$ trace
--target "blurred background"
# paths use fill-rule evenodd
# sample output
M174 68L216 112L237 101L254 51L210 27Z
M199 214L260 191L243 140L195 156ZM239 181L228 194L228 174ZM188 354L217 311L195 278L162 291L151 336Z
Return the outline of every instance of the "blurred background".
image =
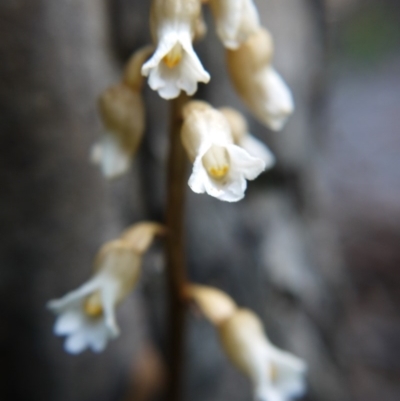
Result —
M293 91L297 110L282 133L271 133L249 116L252 133L265 141L278 157L277 167L250 184L245 201L231 205L188 192L187 219L187 253L189 278L196 282L216 286L231 294L239 305L253 309L261 316L271 341L305 359L309 366L307 401L398 401L400 397L400 3L396 0L256 0L263 24L273 33L276 47L274 63ZM165 364L165 282L162 246L158 243L146 257L141 284L117 314L123 334L101 354L68 355L63 351L62 340L52 335L53 316L44 308L47 300L59 297L89 278L93 256L102 243L117 236L124 227L142 219L163 219L168 104L147 88L145 92L147 111L147 133L130 175L108 184L88 161L90 149L102 130L96 108L96 98L104 89L118 81L123 64L134 50L150 40L148 29L149 2L138 0L1 0L0 9L0 399L6 401L142 401L160 398L169 369ZM251 384L227 362L218 343L214 329L194 311L188 314L184 395L188 401L251 400ZM207 10L208 37L196 47L213 80L195 95L217 106L230 105L246 111L232 89L226 75L222 49Z

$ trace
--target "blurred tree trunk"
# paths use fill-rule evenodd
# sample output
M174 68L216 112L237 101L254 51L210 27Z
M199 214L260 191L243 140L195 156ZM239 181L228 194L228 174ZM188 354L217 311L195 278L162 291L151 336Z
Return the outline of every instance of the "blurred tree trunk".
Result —
M44 308L46 300L62 295L88 277L91 260L100 244L132 221L143 218L162 218L164 205L164 172L167 135L167 103L147 89L148 132L132 175L112 185L104 183L97 170L88 163L89 149L100 129L95 112L95 100L100 91L117 79L115 64L124 61L133 49L149 41L148 16L149 2L138 0L111 0L106 5L99 0L4 0L0 5L0 105L2 112L0 122L1 243L0 248L2 299L1 334L2 346L1 399L53 401L115 400L123 387L130 357L140 345L144 330L137 298L122 310L122 336L101 355L68 356L62 351L60 340L53 337L51 330L53 319ZM336 332L346 291L335 241L320 212L321 191L318 175L318 137L314 114L320 104L324 62L321 4L315 0L258 0L258 4L264 25L270 29L276 41L275 64L293 90L298 109L283 133L271 133L250 118L252 132L266 141L277 155L278 167L250 185L246 200L233 205L190 193L188 199L188 244L189 276L194 281L217 286L231 294L241 306L252 308L262 317L272 340L307 360L310 366L310 400L345 401L348 396L342 367L337 359ZM219 348L214 331L206 322L190 317L186 379L186 400L250 400L250 384L228 364ZM201 87L198 95L218 106L230 105L244 110L226 76L222 50L208 14L209 36L197 48L212 77L211 85ZM149 306L153 339L163 348L163 275L152 269L143 275L144 294ZM159 260L158 252L154 250L150 261ZM134 176L140 170L140 184Z

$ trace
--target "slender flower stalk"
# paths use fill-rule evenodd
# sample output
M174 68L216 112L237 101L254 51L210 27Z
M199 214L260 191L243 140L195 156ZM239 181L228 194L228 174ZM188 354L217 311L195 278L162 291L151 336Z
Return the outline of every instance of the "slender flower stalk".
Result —
M173 401L181 400L183 365L184 336L185 332L185 317L186 307L183 295L186 282L186 272L184 250L184 221L187 163L186 156L180 138L180 134L182 123L182 109L188 98L182 93L177 99L173 100L171 105L170 138L168 162L167 181L166 225L168 232L166 240L166 262L167 268L169 313L169 335L168 342L170 375L167 392L167 399Z

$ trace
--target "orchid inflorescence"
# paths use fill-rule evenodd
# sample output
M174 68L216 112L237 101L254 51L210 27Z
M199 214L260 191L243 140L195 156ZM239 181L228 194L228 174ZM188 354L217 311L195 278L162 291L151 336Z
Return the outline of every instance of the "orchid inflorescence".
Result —
M202 13L203 3L209 6L215 21L217 35L226 49L227 70L236 91L254 117L271 130L281 130L294 108L290 90L272 65L273 55L273 42L271 34L261 25L257 9L253 0L152 0L150 22L153 43L136 51L127 63L120 82L104 91L99 98L99 111L105 130L100 140L92 149L91 160L100 166L105 178L115 178L127 172L145 131L145 106L142 94L144 80L147 76L149 86L163 98L168 100L177 98L183 90L190 97L197 91L198 83L209 83L210 75L204 68L192 45L205 36L206 28ZM74 291L57 300L50 301L48 306L57 316L54 330L56 335L66 335L65 350L75 354L89 348L98 353L104 349L108 341L119 334L115 316L115 307L130 294L138 280L142 258L156 236L168 235L167 230L159 223L143 222L132 226L117 239L104 244L94 261L94 273L91 279ZM246 119L242 113L229 107L215 108L205 101L187 100L181 109L180 141L193 167L188 184L194 193L205 193L222 201L237 202L244 197L248 180L253 180L265 170L273 167L276 159L268 147L250 133ZM250 378L254 387L255 399L261 401L283 401L302 395L305 389L304 375L307 367L302 360L273 346L266 337L260 320L253 312L238 307L227 294L210 287L186 284L182 291L186 300L194 302L209 321L215 326L223 348L231 362Z

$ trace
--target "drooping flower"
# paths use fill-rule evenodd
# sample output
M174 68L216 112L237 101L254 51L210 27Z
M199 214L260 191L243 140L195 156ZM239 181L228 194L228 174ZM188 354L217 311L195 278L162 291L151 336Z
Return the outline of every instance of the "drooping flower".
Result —
M265 162L259 158L252 156L242 148L234 144L233 137L228 122L223 114L206 103L198 101L192 101L187 104L182 112L184 120L181 133L182 142L190 160L193 164L193 170L188 184L195 193L206 193L223 201L234 202L243 198L247 185L246 180L254 180L265 168Z
M153 45L148 45L137 50L128 61L126 65L121 83L105 90L99 98L99 109L101 118L106 130L99 142L93 146L91 157L93 162L100 165L104 176L108 178L114 178L126 172L131 164L131 161L139 146L145 129L145 114L141 91L143 84L143 77L141 74L141 68L143 64L154 50Z
M106 89L99 99L99 108L102 120L106 130L101 139L92 149L92 153L91 157L93 162L100 165L102 171L105 177L110 178L114 178L124 173L129 169L132 158L136 152L144 133L145 119L144 105L140 92L131 90L126 84L122 83Z
M231 108L225 107L219 109L229 123L235 144L241 147L248 152L251 156L260 158L264 161L267 169L273 167L275 163L275 158L271 151L265 144L249 133L248 125L246 120L240 112Z
M291 91L281 77L275 70L271 64L273 49L272 39L267 30L260 28L257 33L252 35L235 51L227 50L227 63L230 76L233 84L236 90L249 109L257 119L271 129L277 131L281 130L294 109L294 105Z
M138 280L141 264L141 257L150 245L155 235L163 233L163 229L160 225L152 223L141 223L130 228L118 239L105 244L100 250L95 260L93 277L77 289L67 294L60 299L50 301L47 306L58 316L54 328L55 334L67 337L64 346L66 351L73 354L77 354L89 348L96 352L102 352L109 340L118 336L119 332L115 316L115 308L131 291Z
M200 36L204 27L201 17L201 4L199 0L153 0L151 11L151 22L152 34L157 47L152 57L142 66L142 74L149 77L148 83L152 89L158 91L159 95L167 100L177 97L182 89L189 95L193 95L196 91L198 82L208 83L210 77L203 67L193 48L192 42L196 36Z
M226 48L233 49L237 49L242 43L246 41L248 37L256 32L260 26L259 15L253 0L238 0L234 1L230 0L210 0L209 3L216 23L217 33L220 39Z
M238 309L233 315L217 326L221 343L228 357L235 366L251 379L253 384L256 401L286 401L303 395L306 387L305 379L306 365L304 361L287 352L281 350L270 343L264 332L260 319L251 311L244 309Z

